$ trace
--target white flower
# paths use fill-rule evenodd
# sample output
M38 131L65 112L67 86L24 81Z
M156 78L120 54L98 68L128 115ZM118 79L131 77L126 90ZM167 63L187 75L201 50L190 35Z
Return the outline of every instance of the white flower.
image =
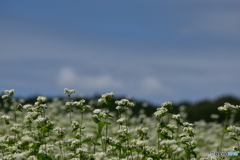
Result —
M124 124L122 123L126 122L127 119L124 117L123 117L119 119L118 118L117 123Z
M168 112L169 111L165 108L158 108L156 112L154 114L157 119L159 119L166 115Z
M172 139L174 140L162 140L160 143L160 145L172 145L177 143L176 140Z
M9 97L9 95L4 95L3 94L2 99L8 99Z
M22 143L24 144L25 143L29 143L34 142L34 139L31 137L27 136L23 136L21 139Z
M219 117L219 115L217 114L211 114L210 118L211 117L213 119L218 119Z
M56 127L56 128L52 130L55 131L59 136L63 136L65 133L65 128L60 127Z
M167 108L170 106L172 106L172 103L170 102L165 102L161 104L162 107Z
M129 134L129 130L128 130L127 126L123 126L122 124L121 128L116 132L120 135L128 135Z
M43 96L38 96L37 101L40 103L46 103L47 102L47 98Z
M14 89L10 89L12 90L5 90L6 95L7 93L11 98L14 94Z
M37 160L39 159L35 156L34 155L30 156L27 160Z
M106 157L106 153L102 152L98 152L94 154L93 155L95 159L96 160L102 160Z
M107 104L112 100L114 96L113 92L109 93L102 94L102 97L99 99L98 100L99 103L102 104L104 103Z
M11 117L7 115L0 116L2 117L0 118L4 119L5 123L8 124L9 124L10 120L11 119L13 119Z
M101 113L101 109L96 109L92 112L95 114L100 114Z
M73 102L66 102L65 105L68 106L68 107L73 105Z
M184 121L183 126L188 127L192 127L194 125L191 123L185 122Z
M147 145L148 143L148 141L146 140L139 140L139 138L136 142L136 146L141 147L143 147Z
M70 95L76 92L76 90L70 90L67 88L64 89L64 94L66 94Z
M88 139L93 139L93 134L87 134L86 137Z
M78 148L76 151L77 154L80 154L85 153L89 150L86 148Z
M61 159L61 154L57 154L53 157L55 157L55 159Z
M31 104L26 104L22 107L27 110L28 110L33 107Z
M73 102L72 104L77 107L81 107L79 108L83 107L83 106L85 102L85 100L83 98L82 100Z
M178 114L174 115L172 115L172 118L178 120L180 119L180 115Z

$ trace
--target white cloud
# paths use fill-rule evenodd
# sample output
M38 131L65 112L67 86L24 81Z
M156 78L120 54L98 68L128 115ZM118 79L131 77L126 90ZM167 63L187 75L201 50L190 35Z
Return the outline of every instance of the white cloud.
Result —
M59 73L58 78L57 80L59 85L62 86L66 85L67 86L73 86L77 83L78 79L78 77L74 71L71 69L66 67L62 69L61 69Z
M136 88L140 88L140 91L146 95L154 96L165 95L173 95L174 93L172 89L165 85L164 84L161 80L158 80L160 79L154 76L146 76L144 77L140 80L138 84L139 86L140 87L135 86ZM135 93L138 94L140 93Z
M144 77L139 83L140 87L143 91L151 94L154 93L160 93L162 92L164 88L162 84L157 78L153 77L149 76L151 77Z
M123 84L120 80L116 79L115 79L109 75L102 74L100 75L81 75L77 73L72 69L67 67L63 68L59 71L57 82L59 86L64 87L76 87L82 89L89 89L93 90L106 89L120 89L123 85Z

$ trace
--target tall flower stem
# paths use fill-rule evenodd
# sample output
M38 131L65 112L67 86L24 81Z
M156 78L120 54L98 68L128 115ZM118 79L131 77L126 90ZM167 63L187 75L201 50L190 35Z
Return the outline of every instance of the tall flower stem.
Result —
M81 112L81 117L80 126L80 130L79 128L80 132L80 142L81 142L82 136L82 131L83 117L83 112ZM80 148L81 146L81 145L80 143Z
M226 113L224 124L224 131L227 127L228 117L228 113ZM222 151L223 146L224 132L223 130L221 138L221 142L220 151Z
M68 107L69 117L71 125L72 123L72 116L71 115L72 109L70 101L70 94L68 94L68 98L70 105Z

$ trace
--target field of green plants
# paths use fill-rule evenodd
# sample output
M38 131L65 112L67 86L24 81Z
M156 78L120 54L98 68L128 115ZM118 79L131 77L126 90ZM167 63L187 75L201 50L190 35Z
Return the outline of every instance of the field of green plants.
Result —
M240 159L240 156L211 156L210 152L224 153L229 152L239 153L240 128L238 123L234 121L236 114L240 111L240 106L231 104L227 102L218 107L219 113L225 114L225 121L222 123L218 123L219 114L212 114L211 117L215 122L206 122L202 120L192 123L186 122L186 114L184 106L179 107L179 112L174 115L172 103L168 102L162 103L151 116L147 116L144 111L148 109L147 103L142 104L145 109L133 114L132 109L136 105L128 99L114 100L114 96L113 92L104 94L97 100L86 101L83 99L74 102L73 97L76 91L65 88L64 91L66 98L61 100L56 98L49 103L46 97L40 96L37 98L34 104L28 104L22 99L14 100L14 90L6 90L2 98L5 102L1 104L0 137L0 159L7 160L162 160L178 160L233 159L231 160ZM109 111L109 106L115 106L113 111Z

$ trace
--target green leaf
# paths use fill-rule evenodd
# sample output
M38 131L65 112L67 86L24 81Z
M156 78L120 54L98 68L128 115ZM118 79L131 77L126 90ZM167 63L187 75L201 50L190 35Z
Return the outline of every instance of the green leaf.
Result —
M82 143L94 142L90 139L86 139L81 142Z
M176 120L177 124L181 125L182 127L183 125L183 124L180 120Z
M103 121L102 121L98 123L98 134L100 135L105 124L109 122Z
M221 131L224 133L227 133L232 131L225 129Z
M78 130L78 127L77 127L73 129L72 132L74 132Z
M92 141L93 144L98 146L102 145L100 143Z
M98 118L94 117L92 117L93 122L98 123L100 122Z
M109 115L106 116L109 118L113 118L113 116L109 114Z
M195 159L197 156L197 154L193 151L191 151L190 154L194 155Z
M232 139L236 141L237 141L239 140L235 137L231 137L228 139Z

